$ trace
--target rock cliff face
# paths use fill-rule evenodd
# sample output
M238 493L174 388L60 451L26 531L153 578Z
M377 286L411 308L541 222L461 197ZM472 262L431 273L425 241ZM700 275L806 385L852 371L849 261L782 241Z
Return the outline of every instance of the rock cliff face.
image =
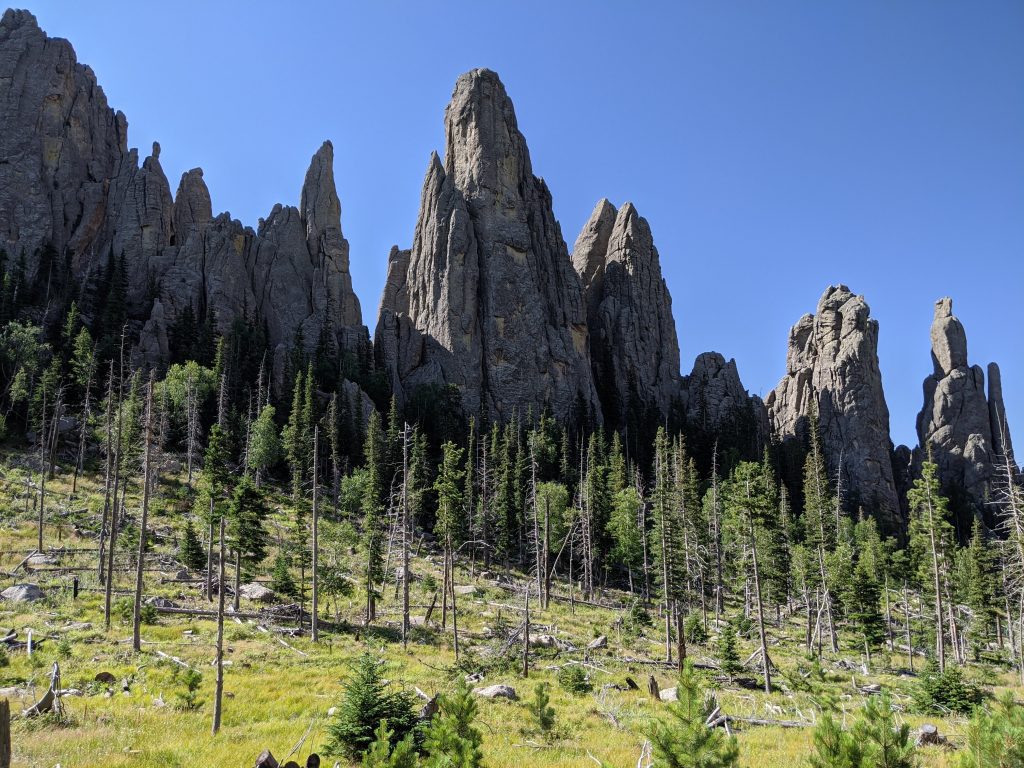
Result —
M659 257L647 222L630 202L618 210L604 198L597 205L578 238L572 253L573 264L583 283L594 378L607 423L617 428L652 416L659 421L664 419L680 392L679 349L669 292L662 275Z
M400 401L412 396L419 387L454 384L460 392L463 410L499 421L548 407L558 419L601 417L592 376L585 309L581 287L552 211L550 193L542 180L533 175L527 144L518 129L512 104L495 72L479 68L460 76L445 114L446 148L444 163L432 154L426 175L412 250L392 250L375 338L377 355Z
M790 331L786 375L765 401L775 437L783 442L805 438L812 406L816 406L819 417L822 445L833 482L841 476L843 501L848 510L855 512L859 506L876 515L885 527L894 531L902 525L902 515L894 480L888 409L885 401L877 357L878 325L863 297L855 295L845 286L829 286L820 299L816 314L803 316Z
M986 503L990 494L996 463L1004 453L1012 453L1012 444L1006 423L999 370L995 362L988 365L989 379L988 398L985 391L985 376L980 366L969 366L966 336L962 323L952 313L952 299L943 297L937 301L930 333L934 371L924 382L924 405L917 419L919 446L914 459L918 465L930 455L939 468L940 478L957 505L961 519L973 514L983 515L991 524L992 514Z
M340 208L333 175L333 148L328 141L314 155L302 189L300 208L276 206L257 233L224 214L214 217L209 193L199 168L184 174L174 197L161 165L159 143L140 166L136 150L127 148L127 120L111 110L90 68L78 64L69 42L47 38L27 11L6 11L0 21L0 158L0 246L13 257L24 253L30 276L36 267L38 249L47 244L69 257L79 279L101 264L109 252L125 256L129 308L141 362L156 365L167 360L167 330L187 304L199 312L214 311L221 331L245 311L267 325L270 346L279 362L300 331L308 349L314 348L324 332L336 349L353 351L368 342L358 301L351 287L348 244L341 233Z

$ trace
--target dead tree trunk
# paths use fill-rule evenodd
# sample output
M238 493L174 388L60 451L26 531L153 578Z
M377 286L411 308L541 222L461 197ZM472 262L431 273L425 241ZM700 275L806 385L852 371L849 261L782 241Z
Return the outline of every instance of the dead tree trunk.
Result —
M43 552L44 514L46 487L46 477L48 472L46 466L46 457L48 456L47 441L46 411L48 393L44 384L39 438L40 446L39 458L40 462L40 488L38 518L38 551Z
M318 497L318 462L319 440L319 427L314 425L312 488L312 559L311 563L312 577L311 638L313 642L319 642L318 612L319 608L318 550L318 518L319 514Z
M529 587L529 582L527 582L525 593L525 601L523 645L523 655L522 659L523 665L522 674L524 678L529 678L529 658L530 636L530 624L529 601L530 592Z
M152 461L151 450L152 428L153 382L152 373L147 385L146 400L146 410L144 440L143 496L140 523L139 543L137 560L133 618L133 647L136 652L141 652L141 640L140 629L147 527L152 475Z
M212 730L213 735L217 734L220 728L222 715L223 681L223 656L225 593L225 586L224 582L225 574L225 518L221 516L220 523L219 575L218 591L219 595L217 617L216 670L215 697Z
M110 520L110 528L109 545L107 553L107 578L105 587L104 608L105 629L110 629L112 586L114 578L114 561L119 521L119 500L121 453L123 434L123 407L122 409L124 378L124 332L122 330L117 407L116 443L114 453L114 477L112 493L112 506Z
M410 619L410 606L409 583L410 579L409 556L409 531L410 523L408 489L409 483L409 426L406 422L403 429L402 443L403 478L402 483L401 516L402 578L402 637L403 649L407 648ZM445 559L445 573L447 576L447 546L446 544Z
M98 563L98 582L102 587L105 583L105 563L104 556L108 522L109 518L113 456L112 433L113 375L113 361L111 361L108 382L107 401L105 419L105 425L106 437L105 441L106 453L104 491L104 502L101 521Z
M10 768L12 755L10 724L10 705L8 699L4 699L0 701L0 768Z

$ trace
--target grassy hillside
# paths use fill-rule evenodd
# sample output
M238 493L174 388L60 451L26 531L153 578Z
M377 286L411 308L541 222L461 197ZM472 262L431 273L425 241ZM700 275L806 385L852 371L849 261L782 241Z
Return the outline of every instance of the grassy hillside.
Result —
M115 610L110 631L104 631L103 600L96 574L98 511L102 503L102 476L86 475L71 496L69 475L59 473L48 485L46 549L54 554L55 563L12 571L35 546L37 532L31 498L26 509L26 471L20 455L7 454L0 469L0 563L4 584L37 583L47 592L36 604L0 602L0 626L43 640L30 658L23 650L9 650L0 683L16 714L43 694L53 661L59 661L64 686L81 692L63 697L65 717L16 718L12 726L15 766L247 766L266 747L281 761L292 751L299 762L324 746L328 710L337 703L352 660L367 650L388 660L391 681L429 693L451 690L459 676L483 671L483 685L506 683L516 687L521 701L481 700L479 719L488 766L595 765L592 756L613 766L635 766L650 722L667 705L648 696L647 677L653 674L663 690L674 685L675 671L657 662L664 658L664 642L655 604L647 607L653 622L647 627L630 615L631 595L610 590L600 597L606 607L555 600L548 610L531 609L532 631L552 635L576 648L535 649L530 656L530 680L521 679L521 640L509 639L523 619L522 574L486 578L470 575L467 563L458 563L456 585L477 588L459 596L460 659L454 657L450 631L440 630L440 604L433 612L431 626L414 626L407 651L399 641L400 607L393 579L384 592L376 626L363 628L360 591L321 606L325 622L320 643L276 631L296 622L266 618L227 618L224 728L211 737L216 620L162 612L142 627L143 653L132 652L130 614L122 609L134 584L135 519L122 532L116 560ZM930 721L954 741L962 736L963 718L914 715L909 698L916 683L904 655L884 653L864 675L858 650L844 646L838 655L826 654L819 670L803 655L803 615L799 612L768 628L771 653L780 672L772 695L728 680L710 669L704 671L725 712L734 716L812 723L829 703L848 721L865 697L857 688L877 683L891 690L911 727ZM180 568L174 560L190 496L181 476L164 475L151 517L154 535L144 593L169 599L179 606L211 610L198 582L173 580ZM811 748L812 728L744 725L736 722L743 766L790 768L803 762ZM412 563L411 603L419 624L441 581L441 555L424 543ZM324 520L321 532L323 557L356 575L360 566L347 523ZM544 739L534 730L523 702L538 681L550 683L557 724L553 735ZM966 674L992 692L1014 684L1010 669L971 665ZM583 663L594 689L575 696L558 685L558 669ZM689 647L690 658L712 667L717 659L720 625L711 616L708 642ZM202 672L195 710L182 708L184 665ZM922 765L942 766L953 763L952 752L939 748L919 749ZM283 499L269 491L279 518L269 526L274 543L284 539ZM737 641L740 660L754 652L755 631ZM586 645L598 635L608 635L607 647L587 652ZM113 686L95 682L100 671L114 675ZM71 576L79 576L80 597L72 599ZM242 600L242 613L257 612L263 607ZM129 495L129 516L137 515L138 499ZM640 690L623 690L627 676L638 682ZM274 554L264 561L262 577L268 577ZM567 596L567 584L560 583L557 594ZM757 680L750 670L738 676Z

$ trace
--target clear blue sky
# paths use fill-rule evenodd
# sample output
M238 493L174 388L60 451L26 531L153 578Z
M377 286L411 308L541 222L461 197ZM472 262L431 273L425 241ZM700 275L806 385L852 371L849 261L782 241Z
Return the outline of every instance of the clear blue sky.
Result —
M173 190L183 170L202 166L217 209L253 225L277 202L296 204L309 157L326 137L333 140L344 230L351 243L352 273L367 324L373 329L390 245L410 245L429 152L443 149L443 110L459 73L482 65L498 71L515 103L537 174L546 178L569 246L599 197L633 202L650 221L674 303L685 372L698 352L712 348L737 359L743 383L764 396L784 373L787 331L801 314L812 311L826 284L841 281L866 297L880 325L880 358L894 441L912 444L923 379L931 370L928 335L934 299L949 294L967 330L972 363L1000 362L1011 425L1024 450L1024 5L1018 1L889 0L833 2L464 2L57 2L40 0L31 6L46 31L72 40L80 60L92 65L112 105L128 115L130 144L145 151L157 139Z

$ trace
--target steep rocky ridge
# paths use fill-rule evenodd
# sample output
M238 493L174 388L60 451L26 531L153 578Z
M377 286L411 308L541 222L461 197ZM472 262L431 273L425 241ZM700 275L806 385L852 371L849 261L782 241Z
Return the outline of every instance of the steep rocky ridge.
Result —
M859 508L876 515L887 530L901 529L902 513L894 478L888 409L885 401L877 355L878 327L863 296L854 295L845 285L829 286L818 303L816 314L803 316L789 332L786 375L765 402L776 439L783 443L806 440L811 410L817 408L823 449L833 482L840 481L843 503L851 513Z
M573 264L583 283L594 378L603 407L606 423L618 428L647 420L663 421L680 392L679 348L669 292L662 276L659 256L647 221L639 215L631 202L617 210L607 199L601 199L576 241L572 254Z
M139 165L137 151L127 147L127 121L122 113L111 110L92 70L78 63L68 41L48 38L28 11L6 11L0 21L0 158L0 246L12 256L24 254L30 276L34 272L41 247L50 245L69 260L82 283L110 254L124 255L128 289L128 310L141 362L156 365L166 361L168 328L188 304L201 314L214 310L218 327L225 331L233 319L245 313L266 324L270 347L279 363L300 333L310 351L325 334L337 351L356 353L369 342L349 273L349 247L341 232L340 206L333 175L333 146L327 141L314 155L304 181L299 208L277 205L256 232L225 214L213 217L210 195L199 168L184 174L174 197L160 163L160 145Z
M534 176L526 143L517 126L513 105L495 72L478 68L459 77L445 115L446 149L444 162L432 154L423 187L413 245L409 251L392 250L375 337L376 354L400 402L422 387L455 385L464 411L497 421L547 408L559 419L601 418L592 375L583 293L551 206L551 196L543 180Z

